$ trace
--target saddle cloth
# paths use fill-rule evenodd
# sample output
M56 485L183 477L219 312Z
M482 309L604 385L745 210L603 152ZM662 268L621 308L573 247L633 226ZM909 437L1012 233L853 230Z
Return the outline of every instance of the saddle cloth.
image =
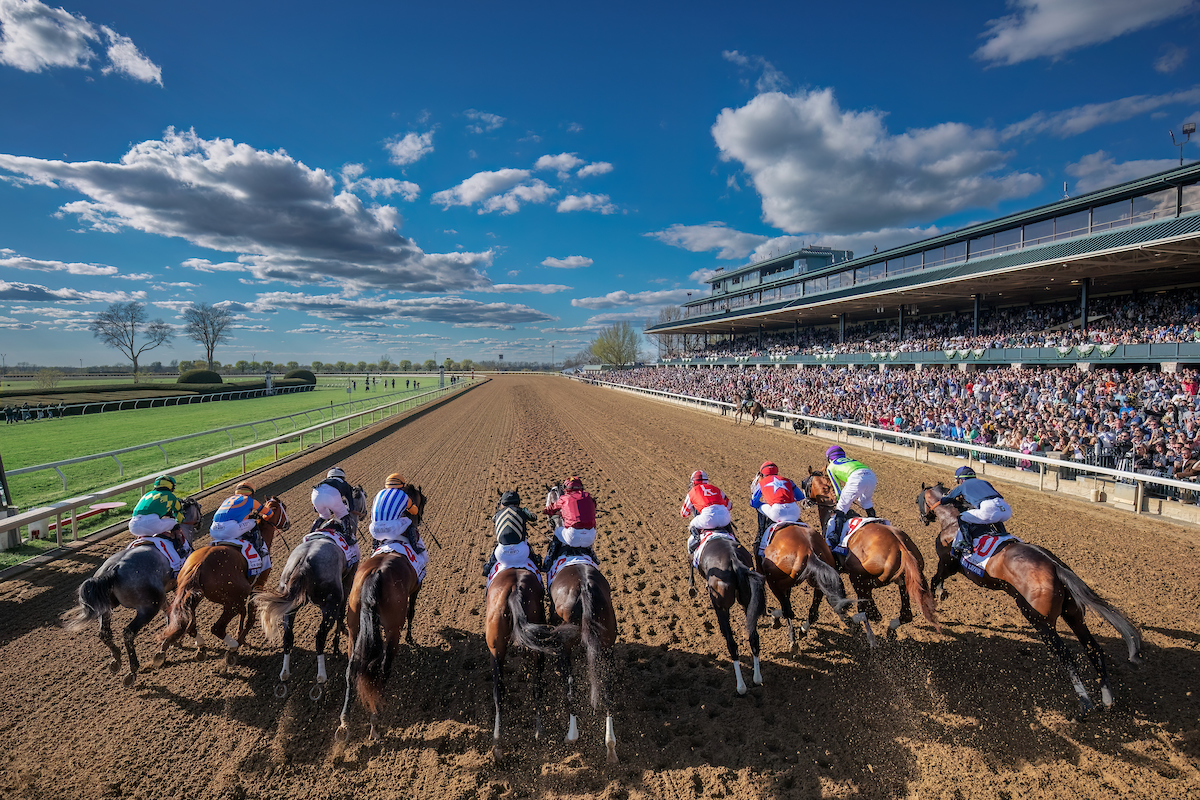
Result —
M151 546L158 550L167 560L173 574L177 575L182 566L182 560L175 548L173 543L161 537L143 537L134 539L125 549L132 549L139 546Z
M840 557L847 555L849 551L848 544L852 536L865 525L871 523L878 523L888 525L892 524L887 520L882 518L871 518L855 517L847 520L842 530L842 536L839 542L832 550Z
M506 564L502 562L497 562L487 577L487 588L489 589L492 582L500 573L507 569L523 569L527 570L535 575L539 575L539 571L537 567L531 560L527 560L524 565Z
M360 551L358 543L350 547L342 535L334 530L322 529L311 533L302 538L302 542L312 540L318 538L325 538L330 540L336 544L342 551L345 558L347 567L357 563L360 557Z
M262 558L250 542L241 539L213 542L212 546L227 546L236 548L247 561L247 578L253 578L259 575L271 567L271 563L269 554Z
M792 525L807 529L810 527L805 523L797 521L798 522L783 522L771 524L764 533L764 535L759 547L758 554L761 557L765 555L765 551L771 542L776 531L781 528Z
M708 530L701 533L700 541L693 555L692 563L694 568L699 570L702 553L707 544L714 539L725 539L730 541L737 545L737 540L735 536L723 530Z
M419 583L423 583L425 577L428 560L428 552L416 553L407 541L390 541L381 544L375 548L372 555L391 554L402 556L409 561L417 575Z
M972 552L961 557L960 562L964 570L970 573L968 577L973 576L979 578L986 578L986 569L989 559L1010 543L1023 541L1012 535L999 535L992 533L988 533L975 538L975 548Z
M568 566L576 564L585 564L593 567L598 568L598 564L589 556L581 554L567 554L556 559L552 565L548 573L547 584L552 584L556 576L560 570Z

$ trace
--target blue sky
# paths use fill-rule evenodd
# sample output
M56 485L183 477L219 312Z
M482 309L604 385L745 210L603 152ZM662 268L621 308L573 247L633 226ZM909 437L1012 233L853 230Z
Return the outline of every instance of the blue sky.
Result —
M614 320L642 321L698 292L710 270L817 243L866 253L1053 200L1129 179L1179 163L1166 131L1200 119L1200 1L1192 0L1019 0L967 3L866 3L838 7L801 3L555 4L279 4L123 2L0 0L0 348L7 364L119 363L87 330L87 321L113 301L135 300L172 325L190 302L223 303L237 316L232 339L215 353L226 364L255 355L261 360L489 359L562 361ZM148 360L197 359L200 347L179 337ZM1200 141L1184 150L1189 162L1200 153Z

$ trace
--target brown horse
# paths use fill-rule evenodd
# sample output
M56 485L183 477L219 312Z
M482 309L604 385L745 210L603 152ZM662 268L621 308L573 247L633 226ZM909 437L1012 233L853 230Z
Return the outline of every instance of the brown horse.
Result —
M377 728L384 686L390 674L399 644L401 630L405 629L405 643L413 645L412 623L421 582L413 563L408 556L385 550L362 560L355 574L346 609L350 656L347 668L345 700L335 738L346 742L349 737L348 724L352 695L355 688L370 714L370 738L374 740L381 738ZM420 525L427 501L419 485L404 490L418 510L411 518L413 527ZM408 551L405 543L399 546Z
M818 542L824 543L817 531L803 523L784 524L775 531L764 550L762 561L762 570L768 586L782 605L779 614L786 622L791 652L795 653L799 649L793 625L794 612L791 600L792 589L796 584L807 581L817 593L823 594L837 615L848 624L850 620L845 611L856 604L845 597L841 578L835 569L817 555L820 548ZM807 620L801 624L801 636L805 635L817 616L818 605L814 602ZM860 622L865 621L865 615L861 612L854 617Z
M1111 624L1127 643L1129 661L1136 666L1142 663L1140 632L1126 616L1097 595L1079 576L1045 548L1014 540L1003 546L988 559L984 576L975 576L960 568L960 561L950 555L949 550L959 526L959 510L951 504L941 502L946 489L939 485L922 488L916 502L925 525L936 522L940 528L933 543L941 561L932 582L934 589L942 592L944 580L959 571L984 588L1004 591L1013 597L1020 611L1058 657L1079 698L1082 717L1095 707L1077 672L1071 654L1055 629L1061 616L1080 642L1098 676L1103 705L1110 707L1114 701L1108 679L1104 651L1085 623L1085 609L1093 610Z
M564 565L556 572L550 586L551 624L569 623L578 627L580 633L565 641L560 660L560 670L565 681L569 718L566 742L573 743L579 739L578 722L575 712L571 658L571 648L577 644L582 644L586 652L592 709L599 710L602 703L606 717L605 738L608 763L617 763L615 728L612 714L609 681L613 672L613 649L617 634L617 621L611 598L611 587L601 572L588 559Z
M254 617L247 613L247 602L253 590L265 584L270 572L269 567L252 580L247 577L247 561L236 544L215 543L198 549L189 556L179 574L175 598L169 610L167 628L159 634L160 649L154 658L154 665L159 668L165 661L167 649L186 633L195 638L197 648L196 659L204 658L205 643L197 627L196 610L202 598L221 606L223 611L209 630L227 648L225 666L236 664L238 647L243 644ZM291 524L284 503L277 497L272 497L263 505L257 525L268 552L278 531L287 531ZM240 617L237 638L228 634L227 627L235 615Z
M849 551L841 567L848 575L867 618L866 629L869 642L874 648L875 638L868 621L882 621L882 616L872 596L873 589L895 583L899 586L901 603L900 616L888 622L889 633L914 619L910 602L918 606L927 620L940 632L940 626L936 619L936 603L923 573L924 563L921 553L905 532L891 525L880 523L869 523L859 528L849 542ZM818 507L821 533L825 532L837 501L837 495L831 479L809 467L809 476L801 483L807 499ZM819 544L821 556L833 559L827 543L821 538ZM814 619L821 592L815 590L810 619Z
M761 403L757 401L750 402L748 410L744 402L738 404L734 414L735 424L740 424L742 420L743 415L748 412L750 416L750 420L749 424L752 428L756 421L765 417L765 410Z
M764 577L750 566L752 562L749 553L738 543L717 533L701 546L698 565L689 558L689 595L696 596L694 572L697 568L706 582L710 601L729 652L734 670L738 695L745 695L748 690L742 675L737 646L729 621L729 610L736 601L744 607L746 616L745 627L752 653L753 667L753 684L763 685L760 666L757 621L764 608Z

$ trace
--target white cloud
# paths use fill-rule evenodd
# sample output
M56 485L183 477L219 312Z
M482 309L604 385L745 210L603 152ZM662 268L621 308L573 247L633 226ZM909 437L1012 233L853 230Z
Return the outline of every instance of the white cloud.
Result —
M723 222L710 222L702 225L689 225L675 224L662 231L646 233L645 236L656 239L666 244L693 252L703 252L716 250L718 259L733 260L745 258L753 249L770 239L766 236L741 232L728 227Z
M614 167L610 162L594 162L578 169L577 176L581 178L597 175L605 174L613 171Z
M48 272L64 272L75 275L87 275L96 276L100 275L115 276L118 271L116 267L95 264L53 261L34 259L22 256L12 255L0 259L0 267ZM6 255L12 251L5 251Z
M495 114L484 112L473 109L468 109L464 114L468 119L475 120L477 124L467 126L468 131L478 134L495 130L502 126L506 122L506 118Z
M533 167L538 170L556 170L561 181L570 176L569 171L580 165L585 164L584 160L579 158L575 153L564 153L556 155L544 155L538 158Z
M91 303L99 302L112 303L146 299L145 291L123 292L82 291L67 288L59 289L51 289L41 285L0 280L0 301L19 302L46 302Z
M538 178L528 183L520 184L502 195L498 195L488 198L482 205L478 213L482 214L498 210L504 215L516 213L522 203L530 203L539 204L545 202L559 191Z
M374 199L378 196L387 197L398 195L405 201L414 201L419 197L420 187L415 183L408 181L403 181L392 178L366 178L358 181L351 185L349 189L360 189Z
M582 132L584 128L580 123L572 122L567 125L566 129L568 132L575 133Z
M106 53L108 60L102 67L102 74L116 72L140 81L162 84L161 69L139 52L131 40L104 26L97 27L81 16L74 15L61 8L52 8L36 0L0 0L0 63L28 72L40 72L55 67L88 69L97 56L90 44L108 41Z
M352 298L341 295L315 295L307 293L272 292L259 295L254 304L256 310L265 309L298 311L320 319L353 322L388 320L418 320L458 325L473 324L484 326L502 326L533 322L554 321L555 317L528 306L504 303L486 303L454 296L395 299Z
M614 308L628 306L644 306L653 305L676 304L686 301L694 290L677 289L679 290L664 290L629 293L623 290L614 291L600 297L575 298L571 302L571 306L594 310Z
M466 179L457 186L434 194L431 199L433 203L446 208L453 206L469 206L483 201L488 198L505 192L528 179L531 173L527 170L507 168L499 170L479 172Z
M1039 112L1021 121L1005 127L1000 133L1003 140L1026 134L1045 133L1064 138L1082 133L1102 125L1120 122L1165 106L1200 102L1200 87L1158 95L1136 95L1102 103L1087 104L1052 113Z
M541 262L543 266L555 268L568 269L582 268L591 266L594 262L592 258L581 256L569 256L562 259L552 257L548 257Z
M421 134L410 132L400 138L389 139L385 144L385 149L390 155L390 160L393 164L404 166L415 162L434 151L433 142L434 130Z
M753 262L797 251L808 245L816 245L841 250L850 250L861 255L876 247L882 250L944 233L945 229L936 226L881 229L847 234L815 234L802 237L788 235L772 237L738 231L718 222L712 222L705 225L674 225L662 231L644 234L666 244L693 252L717 251L717 258L728 260L740 260L748 257ZM711 269L701 269L690 274L689 280L702 284L711 279L716 273Z
M1163 45L1161 51L1159 58L1155 60L1154 65L1155 70L1164 74L1169 74L1180 68L1186 60L1188 53L1187 48L1168 43Z
M974 54L976 58L995 64L1010 65L1046 56L1056 60L1071 50L1108 41L1127 33L1156 25L1168 19L1198 9L1195 0L1008 0L1008 5L1015 13L987 22L986 41Z
M759 56L748 56L735 50L722 52L722 57L742 68L760 70L760 75L755 84L756 91L761 92L781 91L786 88L790 82L784 74L763 58Z
M574 287L564 285L552 284L494 284L487 291L492 292L521 293L529 293L552 294L570 290Z
M608 194L589 194L580 195L570 195L564 198L557 206L557 212L562 213L577 211L591 211L606 215L616 213L617 207L611 203Z
M1074 187L1076 192L1083 193L1142 177L1176 167L1179 163L1174 159L1137 160L1118 163L1106 152L1101 150L1084 157L1066 167L1066 172L1076 179Z
M723 159L740 161L762 199L763 218L767 223L791 233L818 231L842 232L894 226L909 220L936 218L971 207L988 206L1004 199L1025 196L1041 187L1041 177L1026 173L993 174L1005 168L1009 154L996 149L998 142L995 132L952 122L892 135L884 125L884 114L878 111L842 111L831 88L787 95L775 92L760 94L742 108L722 110L711 130Z

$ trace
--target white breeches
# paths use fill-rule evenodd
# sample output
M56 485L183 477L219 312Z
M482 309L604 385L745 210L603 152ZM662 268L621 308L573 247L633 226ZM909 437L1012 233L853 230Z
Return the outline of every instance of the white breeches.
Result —
M311 496L311 502L317 514L325 520L340 520L351 512L346 505L345 501L340 492L327 484L321 484L313 489Z
M530 550L527 542L523 541L512 545L497 545L494 551L494 555L498 563L508 568L521 568L525 567L530 558Z
M555 534L556 538L568 545L575 547L589 547L593 545L596 537L596 533L595 529L583 529L567 527L561 527L556 529Z
M973 524L991 524L1010 520L1014 514L1011 507L1003 498L994 498L983 501L979 509L972 509L962 512L961 519Z
M849 512L852 504L857 501L862 509L874 508L873 494L877 486L877 477L870 469L859 469L849 476L836 505L836 511Z
M396 541L402 538L411 525L412 520L406 516L396 520L380 520L371 522L369 528L372 538L379 541Z
M800 521L800 511L798 503L763 504L759 507L759 511L765 516L775 523L796 522Z
M248 519L240 522L234 521L223 521L213 522L209 532L213 541L231 541L238 538L252 530L257 522L252 519Z
M723 505L715 505L706 507L697 513L689 525L693 530L711 530L725 527L731 524L730 509Z
M132 517L129 526L130 533L136 538L147 538L161 535L170 532L177 523L174 517L162 517L152 514L145 514Z

